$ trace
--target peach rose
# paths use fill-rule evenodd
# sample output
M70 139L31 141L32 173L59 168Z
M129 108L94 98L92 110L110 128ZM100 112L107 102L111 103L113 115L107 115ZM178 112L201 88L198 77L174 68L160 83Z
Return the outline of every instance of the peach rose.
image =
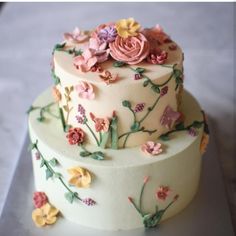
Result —
M116 37L115 41L109 44L111 50L110 54L115 60L124 62L128 64L137 64L143 60L147 57L149 53L150 47L149 43L143 34L139 33L137 36L133 36L125 38L123 38L119 36Z

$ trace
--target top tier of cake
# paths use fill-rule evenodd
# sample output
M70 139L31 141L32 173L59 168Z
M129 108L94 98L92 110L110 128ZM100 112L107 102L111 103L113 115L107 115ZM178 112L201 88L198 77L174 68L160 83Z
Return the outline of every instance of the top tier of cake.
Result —
M148 29L142 29L138 23L130 18L112 23L101 25L93 31L83 32L76 28L73 33L65 33L65 43L55 45L53 56L53 76L56 85L53 92L59 104L64 127L77 127L82 129L86 135L86 142L96 144L102 147L109 147L113 148L138 146L150 140L154 141L161 135L172 129L176 121L182 117L179 109L183 80L183 54L181 48L158 26Z

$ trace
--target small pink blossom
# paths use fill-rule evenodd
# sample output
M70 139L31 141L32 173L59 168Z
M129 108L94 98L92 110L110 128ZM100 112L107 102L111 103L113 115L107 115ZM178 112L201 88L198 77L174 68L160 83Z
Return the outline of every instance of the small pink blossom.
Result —
M90 116L92 120L93 120L95 124L95 128L96 132L102 132L100 131L107 132L109 129L110 122L109 118L105 117L107 118L100 118L94 117L96 116L92 113L90 113Z
M161 147L162 145L160 143L156 143L152 141L149 141L147 142L141 146L141 150L145 153L149 155L157 155L161 153L163 151Z
M147 62L151 63L152 64L157 64L159 65L164 64L168 57L168 53L165 51L160 50L156 50L152 52L151 52L147 58Z
M69 42L74 43L81 43L87 40L89 36L89 35L82 31L77 27L72 31L74 32L70 33L64 33L64 39Z
M134 76L134 80L140 80L142 78L140 74L138 73L137 72Z
M33 196L33 200L35 208L40 208L48 202L48 199L45 193L43 192L34 192Z
M197 132L195 128L191 127L188 131L188 134L193 137L195 137L197 134Z
M81 83L75 86L75 88L78 93L79 97L86 99L93 100L95 98L95 94L93 88L93 87L90 83L86 82L81 82Z
M169 187L167 186L160 186L156 193L156 197L157 199L165 201L168 196L169 196L170 192L171 192Z
M100 41L95 38L90 38L89 43L89 48L94 50L94 55L95 55L97 59L97 63L101 63L107 60L108 60L109 52L110 54L110 49L107 49L107 44L106 42L102 42L102 44Z
M79 145L83 143L85 138L85 134L83 130L80 128L70 128L66 137L67 137L68 141L70 145L77 145L75 144Z
M160 122L162 126L166 126L169 130L170 129L175 121L177 121L180 116L180 113L179 112L175 112L170 106L167 106L164 111L162 116Z
M88 72L98 61L98 60L95 54L95 50L94 49L90 49L88 48L80 55L75 57L73 62L75 67L81 71L82 72Z

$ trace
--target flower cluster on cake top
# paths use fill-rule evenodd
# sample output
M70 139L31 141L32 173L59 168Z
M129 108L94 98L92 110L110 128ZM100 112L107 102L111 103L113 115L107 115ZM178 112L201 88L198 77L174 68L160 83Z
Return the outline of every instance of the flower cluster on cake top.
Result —
M130 65L134 65L144 61L153 64L164 64L168 57L168 53L159 47L164 43L171 43L172 41L159 25L151 28L142 28L141 25L132 18L121 19L116 22L101 24L91 32L84 32L77 28L71 33L64 33L64 39L69 43L78 44L83 43L84 48L82 53L74 58L74 64L76 68L83 72L93 71L97 65L106 61L110 58Z

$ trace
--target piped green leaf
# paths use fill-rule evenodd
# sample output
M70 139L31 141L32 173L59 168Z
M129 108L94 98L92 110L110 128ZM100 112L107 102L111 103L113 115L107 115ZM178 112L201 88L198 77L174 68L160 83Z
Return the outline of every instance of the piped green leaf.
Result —
M105 155L104 154L103 152L99 151L97 152L95 152L91 154L91 158L95 159L96 160L104 160Z
M99 146L102 148L105 148L110 134L110 128L108 131L103 133L101 137L101 142Z
M194 121L192 125L192 127L197 128L201 128L202 126L202 122L196 121Z
M122 61L115 61L113 64L114 67L121 67L126 65L126 63Z
M80 154L81 157L87 157L91 155L91 152L87 151L81 151Z
M111 121L111 126L110 124L111 132L111 148L114 149L118 149L118 140L117 125L118 120L117 116L114 116Z
M53 49L53 54L55 51L59 51L63 50L64 46L65 48L66 43L67 42L60 44L56 44Z
M128 100L124 100L122 103L123 106L126 107L131 108L131 104Z
M159 137L162 141L168 141L170 139L168 135L164 134Z
M53 173L51 172L52 171L47 168L45 171L46 173L46 180L47 180L53 176Z
M143 86L146 87L148 86L149 82L149 80L145 80L143 83Z
M40 168L42 168L45 164L45 162L43 158L41 160Z
M177 130L182 130L186 127L184 127L184 123L182 122L178 124L175 126L176 131Z
M51 166L55 167L58 163L57 159L55 158L54 158L50 160L49 163Z
M65 198L66 198L68 202L72 204L74 200L75 196L74 193L70 192L66 192L68 193L65 193Z
M138 122L134 122L136 123L133 123L130 129L133 131L138 131L140 127L140 123Z
M134 70L138 73L141 74L145 72L145 68L139 67L138 67Z

